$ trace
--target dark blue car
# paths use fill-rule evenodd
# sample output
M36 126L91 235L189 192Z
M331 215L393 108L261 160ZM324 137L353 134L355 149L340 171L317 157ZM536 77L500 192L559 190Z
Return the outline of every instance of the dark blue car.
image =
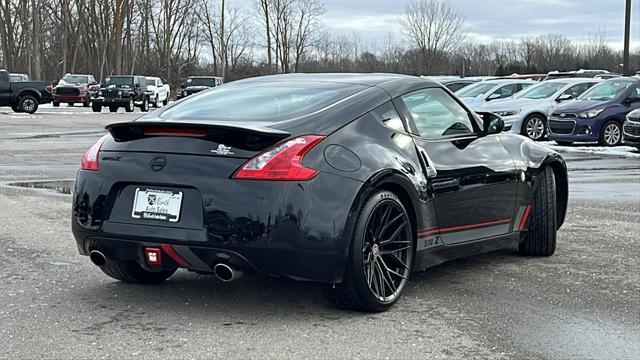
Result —
M640 108L640 79L619 77L605 81L591 88L575 100L555 108L548 120L548 136L559 144L566 145L576 142L597 142L602 145L607 146L619 145L622 140L622 128L626 115L633 110Z

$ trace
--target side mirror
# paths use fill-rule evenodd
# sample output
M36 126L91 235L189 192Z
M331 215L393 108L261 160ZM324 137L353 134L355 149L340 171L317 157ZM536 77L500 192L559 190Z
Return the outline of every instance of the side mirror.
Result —
M638 96L632 95L628 97L627 96L626 100L625 100L627 104L630 104L636 102L640 102L640 97Z
M495 94L491 94L489 97L488 96L486 100L488 101L497 100L495 99L500 99L502 96L500 94L494 93Z
M483 112L477 114L481 115L483 123L483 131L485 135L497 134L502 132L504 129L504 123L503 118L493 113L487 112Z
M573 99L573 96L570 94L561 94L556 100L557 102L561 102L566 101Z

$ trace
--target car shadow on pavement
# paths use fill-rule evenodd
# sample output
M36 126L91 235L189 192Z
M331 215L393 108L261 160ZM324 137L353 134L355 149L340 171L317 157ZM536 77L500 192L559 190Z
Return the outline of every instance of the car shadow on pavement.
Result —
M302 315L319 315L327 318L359 317L376 315L354 312L345 312L338 309L328 300L325 293L329 285L249 274L232 283L224 283L209 275L200 275L181 270L163 284L155 285L128 284L112 280L102 274L98 274L103 281L75 290L77 298L88 304L113 310L137 309L144 312L175 312L178 316L199 317L218 319L220 314L233 314L237 317L255 318L264 315L282 318L293 318ZM466 273L486 272L488 277L494 273L493 268L502 264L522 260L511 252L500 251L448 262L413 274L405 293L406 297L416 297L429 296L429 289L435 287L463 283ZM402 307L403 299L396 306Z

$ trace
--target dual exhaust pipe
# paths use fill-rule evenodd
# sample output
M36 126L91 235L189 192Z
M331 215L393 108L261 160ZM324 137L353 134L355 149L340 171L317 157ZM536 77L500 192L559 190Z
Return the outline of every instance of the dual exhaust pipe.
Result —
M243 276L243 272L223 263L218 263L213 267L213 271L216 277L220 280L224 282L231 282L235 281L239 279ZM93 250L89 253L89 257L92 263L97 266L100 267L104 266L107 262L107 257L101 252L97 250Z

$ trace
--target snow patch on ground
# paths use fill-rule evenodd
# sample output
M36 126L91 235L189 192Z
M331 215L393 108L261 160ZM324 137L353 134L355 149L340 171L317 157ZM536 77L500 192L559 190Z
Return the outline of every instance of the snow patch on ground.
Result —
M633 158L640 158L640 151L634 147L630 146L623 146L607 147L595 145L589 145L587 144L583 145L561 146L553 141L547 141L545 142L541 142L541 144L554 150L561 153L588 153L602 155L606 155Z

